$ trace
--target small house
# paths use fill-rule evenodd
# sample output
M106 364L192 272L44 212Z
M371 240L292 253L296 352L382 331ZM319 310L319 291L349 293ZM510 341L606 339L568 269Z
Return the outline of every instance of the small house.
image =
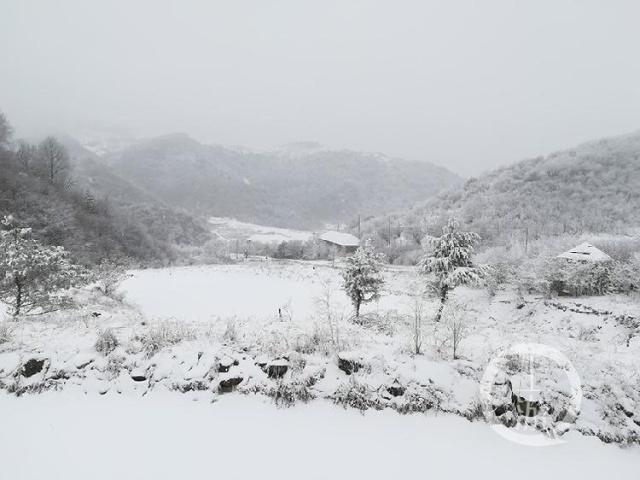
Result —
M612 261L611 257L599 249L588 243L583 243L557 256L557 258L565 259L571 261L575 261L583 263L599 263Z
M610 290L611 282L611 271L612 257L588 243L583 243L557 256L558 264L550 286L552 291L560 295L578 296L583 295L600 295L605 294Z
M348 233L333 231L328 231L320 236L320 240L342 253L353 253L360 246L360 240L354 235Z

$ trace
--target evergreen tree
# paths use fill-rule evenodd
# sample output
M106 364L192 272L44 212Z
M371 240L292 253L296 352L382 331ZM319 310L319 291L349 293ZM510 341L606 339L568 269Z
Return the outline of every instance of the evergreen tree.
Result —
M0 231L0 301L9 305L14 316L34 311L42 313L56 309L68 302L67 298L59 294L59 290L69 288L79 277L80 271L67 260L67 254L62 247L44 247L31 237L31 229L18 227L12 216L5 216L0 223L4 230Z
M343 287L351 301L355 310L355 316L359 317L361 305L380 298L380 292L384 283L381 272L380 266L383 256L375 252L370 242L371 241L367 241L364 246L360 246L353 256L347 257L345 266L342 272L343 282Z
M430 239L431 247L430 253L423 258L420 268L423 273L433 273L435 277L434 286L440 297L440 305L436 317L436 322L440 321L449 292L457 286L476 283L484 276L485 268L474 265L471 260L475 244L481 239L476 233L459 231L459 223L454 219L450 219L444 228L442 236Z

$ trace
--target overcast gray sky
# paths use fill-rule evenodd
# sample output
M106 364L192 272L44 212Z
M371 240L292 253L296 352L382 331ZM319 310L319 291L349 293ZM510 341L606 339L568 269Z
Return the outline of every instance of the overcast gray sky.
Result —
M174 1L0 0L0 106L22 136L65 130L73 134L90 129L125 128L144 136L181 131L201 140L263 149L298 140L314 140L333 147L345 147L431 161L467 176L503 164L570 146L583 141L640 129L640 2L633 0L430 1L284 0Z

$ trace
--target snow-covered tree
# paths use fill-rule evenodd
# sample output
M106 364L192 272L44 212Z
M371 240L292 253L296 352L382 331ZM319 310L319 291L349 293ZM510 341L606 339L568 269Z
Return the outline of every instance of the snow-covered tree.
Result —
M342 272L343 282L343 287L354 306L356 318L360 312L360 308L362 304L378 299L384 282L381 272L380 265L383 258L381 254L376 253L371 243L367 241L364 246L359 247L354 255L346 258L346 264Z
M476 283L484 276L485 268L474 265L471 259L474 249L474 245L481 239L477 233L460 231L458 222L454 219L450 219L444 228L442 236L429 239L431 246L430 252L423 258L420 268L423 273L432 273L435 277L434 286L440 297L440 305L436 317L436 322L440 321L449 292L457 286Z
M58 292L69 287L80 277L80 270L71 264L68 259L65 250L61 247L45 247L32 238L30 228L19 227L11 216L5 216L1 222L0 239L0 301L9 305L14 316L35 311L42 313L53 310L68 302L67 298Z

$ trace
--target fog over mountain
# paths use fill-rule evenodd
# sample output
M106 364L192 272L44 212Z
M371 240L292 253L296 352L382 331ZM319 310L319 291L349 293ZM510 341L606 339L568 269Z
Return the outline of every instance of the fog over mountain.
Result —
M634 60L640 40L640 3L622 0L611 2L561 0L460 2L432 1L375 2L370 0L305 2L295 0L232 2L206 1L172 2L114 0L110 2L7 0L0 6L0 106L12 121L19 137L65 132L79 138L92 131L110 131L140 139L182 130L204 144L242 145L259 150L271 150L280 145L310 139L334 149L379 152L406 159L432 162L467 177L501 165L554 151L595 138L635 131L640 125L640 63Z
M173 134L134 143L127 148L103 155L102 161L122 177L134 182L155 197L203 216L229 216L262 224L317 229L329 224L351 221L359 215L366 216L405 208L461 181L459 177L447 170L425 162L409 161L349 150L330 150L310 141L282 146L277 151L256 153L240 149L202 144L184 134Z

